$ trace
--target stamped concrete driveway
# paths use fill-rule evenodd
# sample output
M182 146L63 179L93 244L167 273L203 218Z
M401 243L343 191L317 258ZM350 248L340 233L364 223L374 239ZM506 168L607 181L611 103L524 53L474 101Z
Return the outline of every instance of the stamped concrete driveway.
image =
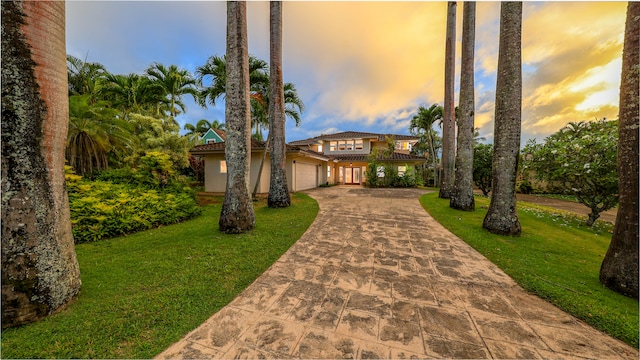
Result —
M160 354L157 358L323 358L557 358L638 359L638 351L597 331L542 300L525 292L497 267L433 220L420 206L418 198L424 191L412 189L373 189L334 187L314 190L307 192L320 203L320 211L315 221L302 238L267 271L234 300L202 325Z

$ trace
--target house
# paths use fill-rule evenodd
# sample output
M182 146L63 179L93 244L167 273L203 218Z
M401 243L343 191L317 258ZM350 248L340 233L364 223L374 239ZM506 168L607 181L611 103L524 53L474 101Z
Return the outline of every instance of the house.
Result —
M374 148L388 148L387 138L394 139L396 149L393 154L380 161L393 164L400 174L406 170L408 166L422 164L426 159L410 154L411 147L418 141L417 137L402 135L391 135L357 132L342 132L291 142L286 149L286 172L290 191L298 191L317 187L322 184L340 184L357 185L364 184L369 155ZM226 163L224 154L225 142L209 142L191 148L190 153L204 158L205 192L224 192L226 185ZM265 143L251 139L250 186L252 190L256 183ZM269 191L270 159L267 153L258 189L258 193L265 193ZM224 139L224 131L218 129L215 133Z
M224 130L210 128L206 133L202 135L201 140L202 140L202 144L217 143L224 142L226 138L226 134Z
M392 164L400 175L407 170L407 166L416 165L424 163L425 159L411 154L412 147L418 142L419 138L414 136L370 133L349 131L332 134L322 135L308 139L291 142L290 145L295 146L327 156L330 160L326 167L328 183L333 184L351 184L355 185L364 183L370 154L376 147L382 150L389 148L387 140L394 141L395 149L392 155L388 157L377 156L380 162Z

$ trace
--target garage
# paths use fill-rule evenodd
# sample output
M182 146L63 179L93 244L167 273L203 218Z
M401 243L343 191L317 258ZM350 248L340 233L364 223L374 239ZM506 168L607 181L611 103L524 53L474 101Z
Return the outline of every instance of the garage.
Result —
M298 161L294 165L295 169L294 184L294 191L297 191L314 188L318 186L317 179L317 170L318 166L316 164L304 163Z

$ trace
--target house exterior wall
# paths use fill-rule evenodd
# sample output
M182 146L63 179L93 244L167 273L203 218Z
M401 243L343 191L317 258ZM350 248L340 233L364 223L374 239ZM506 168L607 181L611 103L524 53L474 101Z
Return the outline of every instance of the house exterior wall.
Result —
M371 150L371 139L342 139L338 140L325 140L323 143L323 153L326 155L334 155L357 154L369 154ZM331 142L334 141L338 142L343 141L354 141L356 140L362 140L363 144L363 148L360 150L339 150L337 147L336 151L331 151Z
M204 169L205 175L205 191L208 192L224 193L226 189L227 173L221 173L220 164L221 161L225 160L224 154L209 154L204 156L205 165ZM262 153L253 153L250 164L250 187L249 191L252 192L257 180L257 176L262 157ZM270 171L270 161L269 156L267 156L263 169L258 193L265 193L269 191Z
M227 174L220 172L220 162L225 160L224 154L208 154L204 156L205 166L205 192L225 193ZM296 175L294 172L298 163L307 164L311 164L319 168L317 172L316 186L328 182L326 171L327 162L313 158L298 156L291 156L288 154L285 168L286 172L289 191L299 191L300 189L296 187ZM249 191L252 192L257 180L257 176L262 158L262 152L253 152L250 164L250 187ZM268 193L270 184L270 159L268 154L263 169L258 193ZM294 159L297 163L292 163Z
M202 144L206 144L210 141L208 140L213 140L212 142L218 143L219 142L224 142L224 140L217 134L211 129L209 129L204 135L202 138Z
M287 155L287 178L290 191L300 191L299 185L301 180L296 177L298 176L297 171L301 165L301 164L312 165L316 167L316 182L315 187L328 182L326 170L327 162L325 161L309 157L299 156L291 156Z

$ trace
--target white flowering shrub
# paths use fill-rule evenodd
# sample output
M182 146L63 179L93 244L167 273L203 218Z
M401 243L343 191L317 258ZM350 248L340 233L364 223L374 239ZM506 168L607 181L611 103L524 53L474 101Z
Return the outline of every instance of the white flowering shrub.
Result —
M587 224L592 225L601 213L617 205L618 196L617 149L618 140L617 129L617 121L607 121L603 119L599 121L571 123L545 139L545 143L539 145L533 141L527 144L523 152L523 170L530 170L534 172L537 179L558 185L568 193L575 195L578 201L591 209Z

